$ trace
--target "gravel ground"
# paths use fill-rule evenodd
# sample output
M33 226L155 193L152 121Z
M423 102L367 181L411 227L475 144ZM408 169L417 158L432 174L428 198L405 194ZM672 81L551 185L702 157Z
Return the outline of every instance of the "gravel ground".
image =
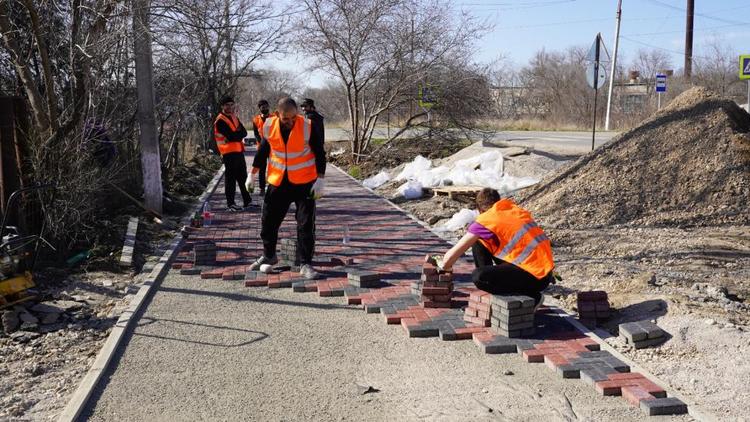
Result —
M562 380L543 365L526 364L518 355L482 355L471 341L443 342L437 339L409 339L398 326L387 326L380 317L343 304L341 298L323 299L314 294L299 294L290 290L248 289L239 282L200 279L171 273L164 281L134 331L108 382L96 393L87 417L92 421L189 420L435 420L439 421L480 420L536 421L541 420L642 420L642 413L619 398L604 398L578 380ZM362 394L369 386L379 391ZM685 417L664 419L691 420Z

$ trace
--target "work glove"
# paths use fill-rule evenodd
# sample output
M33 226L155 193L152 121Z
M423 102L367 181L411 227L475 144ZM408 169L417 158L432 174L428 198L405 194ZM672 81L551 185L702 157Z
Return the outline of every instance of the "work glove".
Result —
M254 191L254 179L255 173L251 172L250 173L246 180L245 186L246 188L249 193L253 193Z
M315 200L322 198L324 194L325 184L325 179L318 177L311 188L310 197Z

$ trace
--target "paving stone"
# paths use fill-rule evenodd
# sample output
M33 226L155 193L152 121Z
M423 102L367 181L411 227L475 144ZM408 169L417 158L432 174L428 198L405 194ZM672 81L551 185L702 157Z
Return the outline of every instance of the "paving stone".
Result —
M688 413L688 408L686 404L677 398L656 398L651 400L644 400L640 401L640 407L648 416L665 415L679 415Z

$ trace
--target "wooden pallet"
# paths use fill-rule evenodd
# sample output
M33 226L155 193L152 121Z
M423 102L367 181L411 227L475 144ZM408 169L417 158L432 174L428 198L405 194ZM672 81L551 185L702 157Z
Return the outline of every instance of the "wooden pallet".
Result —
M434 196L447 196L451 199L453 199L457 196L469 196L473 198L483 189L483 187L473 186L446 186L444 187L436 187L431 189Z

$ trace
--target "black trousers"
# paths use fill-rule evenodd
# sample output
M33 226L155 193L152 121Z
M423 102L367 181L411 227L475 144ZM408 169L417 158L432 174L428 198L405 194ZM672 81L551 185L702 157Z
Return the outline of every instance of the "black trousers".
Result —
M506 295L522 295L532 297L538 303L541 299L541 293L550 283L552 275L550 274L541 280L519 267L494 257L478 240L472 247L472 252L476 267L472 274L472 280L476 287L491 294Z
M315 200L309 197L312 183L302 184L293 184L288 181L285 174L284 181L277 187L269 184L265 193L261 219L261 238L263 242L264 256L270 258L275 256L279 229L292 203L296 206L295 216L297 224L297 253L300 264L311 264L313 256L315 239Z
M248 206L251 202L251 197L245 186L247 178L247 168L244 154L239 152L224 154L222 158L225 168L225 191L227 202L227 206L235 205L235 190L237 185L239 185L239 189L243 199L243 205Z
M267 167L268 166L265 165L261 166L257 175L259 188L260 190L264 190L266 186L266 173ZM257 152L260 148L260 143L256 143L256 150Z

